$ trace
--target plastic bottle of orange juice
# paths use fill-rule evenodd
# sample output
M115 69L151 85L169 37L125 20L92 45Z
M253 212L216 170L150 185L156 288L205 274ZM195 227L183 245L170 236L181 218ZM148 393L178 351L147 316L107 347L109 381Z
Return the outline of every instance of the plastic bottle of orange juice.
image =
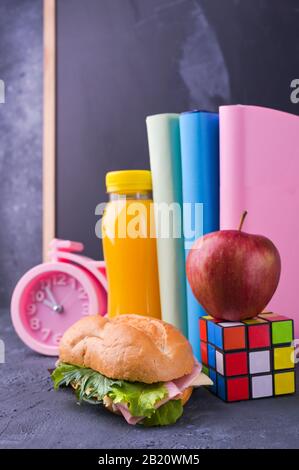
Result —
M152 191L151 172L144 170L129 170L127 171L117 171L106 173L106 185L109 196L109 201L105 209L102 222L103 246L108 282L108 317L131 313L161 318L159 287L154 220L152 201Z

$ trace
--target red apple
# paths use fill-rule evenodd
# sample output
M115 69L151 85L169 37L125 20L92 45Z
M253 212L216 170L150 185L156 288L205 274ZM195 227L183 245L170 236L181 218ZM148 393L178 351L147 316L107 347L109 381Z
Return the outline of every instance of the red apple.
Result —
M186 266L189 283L195 296L207 313L218 319L237 321L255 316L264 310L272 297L278 285L281 269L281 264L279 252L271 240L263 236L245 233L241 231L246 212L244 213L238 230L223 230L207 234L196 241L188 254Z

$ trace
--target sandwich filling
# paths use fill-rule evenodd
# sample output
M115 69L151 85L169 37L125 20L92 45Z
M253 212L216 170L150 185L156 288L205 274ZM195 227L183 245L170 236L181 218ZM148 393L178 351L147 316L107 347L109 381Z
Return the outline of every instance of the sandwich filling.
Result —
M85 401L94 404L102 404L121 414L130 425L141 424L148 426L152 426L173 424L179 419L183 412L183 407L181 399L183 392L190 387L197 387L201 385L211 385L212 381L203 373L201 364L196 361L194 367L191 373L173 381L149 384L138 382L131 382L123 380L117 380L108 378L92 369L64 363L59 363L51 376L54 383L54 388L57 389L61 386L72 386L75 390L79 402Z

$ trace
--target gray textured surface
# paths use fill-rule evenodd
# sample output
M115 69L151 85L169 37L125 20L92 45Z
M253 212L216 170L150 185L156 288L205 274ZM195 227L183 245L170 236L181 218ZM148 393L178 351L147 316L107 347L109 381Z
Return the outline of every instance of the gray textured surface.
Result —
M39 356L27 349L18 339L12 329L7 312L0 312L0 337L6 341L6 364L0 364L0 448L162 448L282 448L299 448L299 428L298 423L299 395L230 404L223 403L204 389L197 390L186 407L183 418L173 427L144 429L127 425L121 418L106 411L102 408L85 404L78 407L73 393L69 390L53 391L47 369L52 367L56 359Z
M42 169L42 0L0 0L0 77L5 83L5 104L0 104L0 260L0 306L8 305L12 289L17 280L26 270L41 260L41 237L42 191L41 187Z

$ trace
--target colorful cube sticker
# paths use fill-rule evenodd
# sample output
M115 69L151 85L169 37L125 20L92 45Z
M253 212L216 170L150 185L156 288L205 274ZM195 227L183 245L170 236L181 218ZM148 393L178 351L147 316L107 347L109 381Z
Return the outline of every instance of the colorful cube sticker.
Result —
M226 353L225 356L225 363L226 375L229 376L235 376L239 375L248 374L248 357L247 352L239 352L237 353Z
M257 317L252 317L254 318L251 318L243 320L243 323L247 325L259 325L267 323L267 321L265 319Z
M208 344L208 365L213 368L215 369L216 367L216 351L214 346L210 344Z
M259 351L249 352L249 373L252 374L257 374L266 372L270 372L271 370L270 350L262 350L264 351Z
M280 321L289 320L291 319L283 315L272 312L263 312L256 317L261 318L268 320L266 321Z
M285 320L283 321L276 321L271 323L272 327L272 341L273 345L279 344L290 343L293 341L293 321L291 320Z
M248 400L250 397L249 376L226 378L217 373L217 395L225 401L231 402L235 401Z
M284 316L273 313L263 313L258 316L270 322L271 328L271 337L273 345L286 344L290 344L293 340L294 335L293 320L288 318Z
M246 330L244 326L241 322L220 322L217 326L223 328L223 349L227 351L230 350L241 350L246 348Z
M227 401L236 401L247 400L250 398L249 387L249 377L247 376L245 377L236 377L229 379L227 379Z
M223 350L224 349L223 342L223 330L221 326L218 325L220 324L214 324L213 333L213 344L217 347Z
M295 372L293 371L289 371L285 372L278 372L274 373L274 391L275 395L281 395L290 394L295 392Z
M208 354L207 343L201 341L200 345L201 359L202 363L206 365L208 365Z
M221 375L217 373L217 393L220 398L225 401L226 401L227 397L226 384L226 379Z
M210 319L207 323L207 328L208 342L221 348L222 348L222 343L220 342L219 344L221 345L218 345L219 339L215 339L220 337L218 337L217 321L211 320Z
M248 374L248 356L246 351L238 352L231 352L223 353L220 351L216 350L216 368L217 372L223 375L228 377Z
M254 399L273 396L273 377L271 373L270 374L260 375L251 377L251 388L252 398Z
M216 351L216 369L218 373L224 376L225 375L224 362L224 354L221 352L217 350Z
M215 394L217 394L217 375L215 370L211 368L209 371L209 376L212 381L213 381L213 385L209 386L210 391Z
M248 324L248 349L257 349L270 347L271 343L270 324L265 322L264 323L260 323Z
M275 347L273 351L273 366L274 370L277 370L290 369L295 367L294 356L294 346L288 346L284 347Z
M207 321L205 319L201 318L199 320L200 338L201 341L207 342Z

